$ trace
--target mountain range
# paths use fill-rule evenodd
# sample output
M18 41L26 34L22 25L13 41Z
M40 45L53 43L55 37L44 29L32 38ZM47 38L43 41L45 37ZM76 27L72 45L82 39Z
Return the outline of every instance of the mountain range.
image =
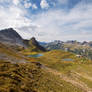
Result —
M48 50L56 50L54 49L59 50L63 50L69 52L75 53L76 54L81 55L90 59L92 59L92 41L88 42L84 41L85 42L79 42L75 40L74 42L73 40L64 42L59 40L56 40L56 41L43 44L41 42L40 44Z

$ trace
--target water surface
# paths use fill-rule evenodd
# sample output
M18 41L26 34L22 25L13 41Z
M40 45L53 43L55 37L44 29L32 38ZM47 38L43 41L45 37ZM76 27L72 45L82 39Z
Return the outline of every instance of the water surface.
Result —
M63 59L63 61L74 61L74 60L70 58L65 58L67 59Z
M43 56L43 54L32 54L34 55L30 55L27 57L32 57L37 58Z

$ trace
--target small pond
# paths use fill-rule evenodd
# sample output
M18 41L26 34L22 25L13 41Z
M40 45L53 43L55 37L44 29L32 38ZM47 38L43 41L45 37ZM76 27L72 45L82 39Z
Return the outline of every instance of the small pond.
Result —
M62 60L64 61L75 61L73 59L69 58L65 59Z
M34 55L30 55L27 57L32 57L37 58L43 56L43 54L32 54Z

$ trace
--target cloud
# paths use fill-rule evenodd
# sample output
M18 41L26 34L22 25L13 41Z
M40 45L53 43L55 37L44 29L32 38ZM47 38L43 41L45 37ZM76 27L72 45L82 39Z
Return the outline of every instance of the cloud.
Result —
M17 27L21 27L25 25L29 25L31 21L31 20L24 16L27 14L28 16L28 13L24 7L23 6L19 7L21 6L15 6L15 4L12 4L12 1L9 7L8 5L8 8L1 5L0 6L0 29L8 28L11 27L16 28Z
M0 0L0 4L1 3L5 4L6 3L10 4L11 3L15 5L16 5L20 4L21 0Z
M32 3L29 3L25 2L24 5L25 8L30 8L32 5Z
M47 41L52 41L56 39L59 40L57 39L64 40L70 40L68 39L73 40L71 39L83 41L84 40L92 40L91 38L92 34L92 15L91 17L92 13L92 5L90 3L86 4L83 4L83 2L79 2L81 3L78 3L75 7L68 11L67 11L64 9L51 9L48 11L41 14L39 14L34 18L35 20L33 21L37 24L40 24L41 27L37 29L38 34L42 34L40 33L44 34L36 37L40 39L38 40ZM87 34L82 33L84 32L87 32Z
M43 8L39 11L35 15L30 12L32 10L28 11L28 8L37 9L37 10L40 9L36 6L39 4L35 3L29 2L29 0L27 1L26 5L20 3L15 4L10 0L4 0L6 2L10 1L8 2L10 2L7 9L7 3L5 6L0 4L0 24L0 29L5 29L3 28L11 27L16 28L16 30L20 33L23 38L32 38L30 37L35 36L38 40L43 41L63 40L81 40L79 41L88 40L92 40L92 7L92 3L87 3L87 4L82 1L76 5L72 8L67 10L67 9L62 8L58 8L54 7L55 8L50 8L50 10L48 7L50 7L50 3L46 1L47 5L44 4L40 7ZM44 11L45 10L41 10L46 8L48 8L48 9ZM68 2L64 2L62 3L66 3ZM40 2L42 3L43 0ZM0 1L1 4L1 0ZM3 0L2 1L3 2Z
M35 3L34 5L33 3L32 7L33 9L37 9L38 8Z
M20 3L20 0L13 0L13 2L16 6L17 5Z
M15 3L11 1L8 6L8 7L7 9L7 4L5 8L4 5L1 4L0 7L0 29L10 28L11 27L15 29L16 29L16 30L22 37L27 38L31 38L34 33L32 30L36 31L35 30L36 26L39 27L37 25L33 24L31 19L28 17L30 17L29 13L26 8L33 7L31 8L36 9L37 8L35 4L30 4L29 6L29 3L26 3L25 7L22 3L22 6L21 3L16 3L16 6ZM1 3L6 3L4 1Z
M49 5L46 0L41 0L41 1L40 5L42 9L50 8L49 7Z
M18 27L16 29L24 39L29 39L34 36L37 37L38 33L37 29L39 28L39 25L32 24L27 26L26 24L26 26ZM26 30L28 31L25 31Z
M0 3L6 2L10 2L12 0L0 0Z
M26 0L25 2L24 0L24 7L26 8L30 8L31 7L33 9L37 9L38 8L36 4L32 4L31 2Z

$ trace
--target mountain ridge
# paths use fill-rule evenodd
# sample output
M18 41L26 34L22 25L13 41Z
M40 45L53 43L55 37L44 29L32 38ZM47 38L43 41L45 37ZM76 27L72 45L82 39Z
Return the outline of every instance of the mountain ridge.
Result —
M17 32L17 31L12 28L7 28L9 29L4 29L0 31L0 42L4 44L7 44L9 46L15 47L14 48L19 46L19 47L27 49L26 48L34 49L33 48L35 47L36 52L38 50L42 51L46 51L44 47L41 46L35 38L36 37L33 37L29 40L23 39Z
M6 29L0 30L0 42L10 44L18 45L22 46L23 45L24 46L22 37L12 28L10 28Z

